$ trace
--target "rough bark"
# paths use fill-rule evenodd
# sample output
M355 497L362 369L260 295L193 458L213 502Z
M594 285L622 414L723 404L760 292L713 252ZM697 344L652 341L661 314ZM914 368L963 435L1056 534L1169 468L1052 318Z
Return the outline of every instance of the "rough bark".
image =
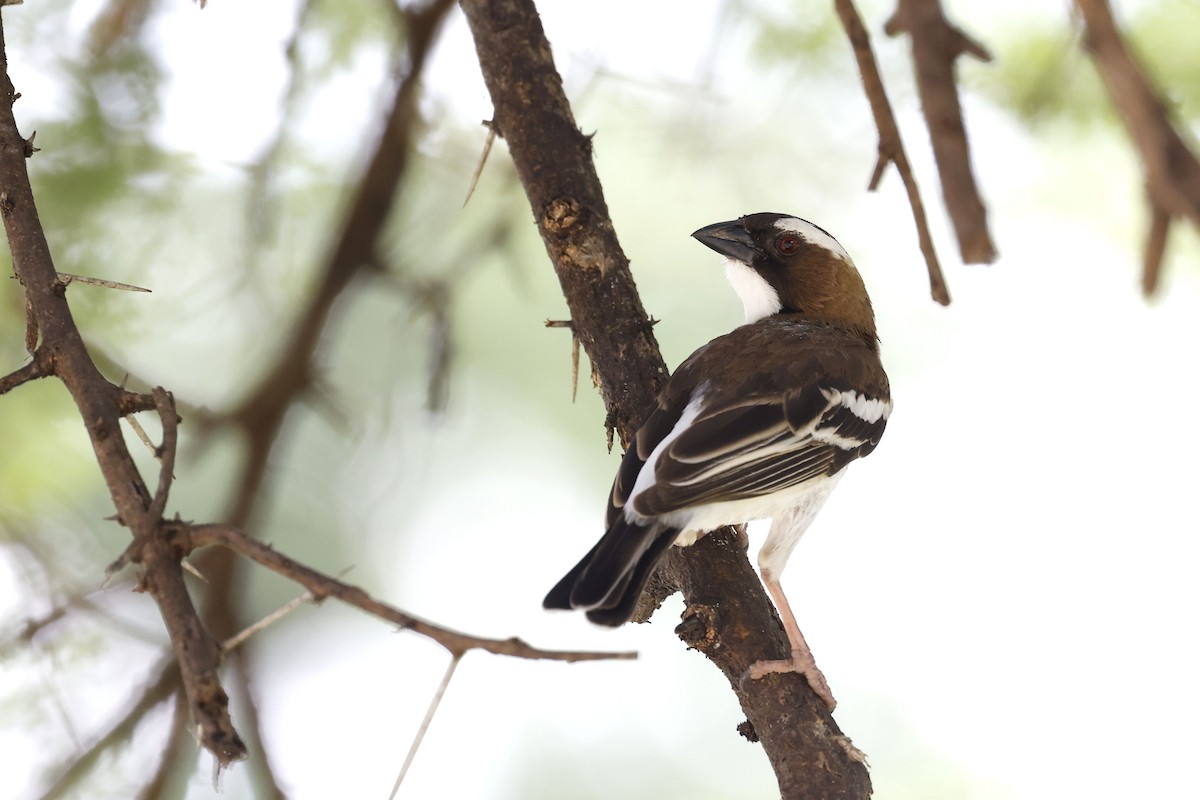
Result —
M608 422L626 443L650 410L667 373L609 216L592 158L590 140L575 123L539 19L532 0L462 0L484 75L493 102L496 126L506 141L571 312L573 330L591 359L593 378L608 409ZM800 674L773 675L757 681L741 680L748 665L761 658L784 658L789 651L781 625L735 534L728 529L703 538L691 548L674 549L658 573L658 597L681 589L688 608L678 632L686 643L704 653L727 677L749 720L741 729L761 741L775 771L783 798L864 798L870 796L870 781L864 764Z

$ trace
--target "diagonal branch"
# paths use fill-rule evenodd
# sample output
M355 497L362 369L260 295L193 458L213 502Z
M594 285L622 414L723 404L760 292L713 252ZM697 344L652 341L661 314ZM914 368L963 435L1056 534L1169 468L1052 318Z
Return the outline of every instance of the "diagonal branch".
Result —
M540 233L570 310L572 327L592 362L597 384L608 413L607 423L626 445L653 403L668 374L608 212L607 204L593 165L591 137L579 131L531 0L468 1L461 4L473 34L484 77L494 104L493 129L506 140Z
M12 109L16 94L9 77L2 24L0 20L0 65L4 74L0 89L0 208L12 255L14 272L24 288L32 322L41 335L33 360L48 364L69 391L81 415L121 524L129 528L145 569L142 582L157 601L178 659L194 720L201 731L201 740L223 766L245 756L245 748L233 730L226 697L216 674L216 651L191 603L178 562L157 535L163 519L127 447L120 424L126 393L103 377L91 359L66 301L66 288L56 272L34 200L25 161L34 151L20 135ZM159 494L165 503L166 490L160 486Z
M961 255L965 263L991 263L997 257L987 223L987 211L975 182L955 74L955 62L960 55L969 54L983 61L991 61L991 56L984 47L948 21L943 13L940 0L899 0L898 7L884 27L889 37L908 32L911 39L916 81L942 188L943 201L955 230Z
M4 74L0 101L0 210L9 239L15 273L26 292L31 330L38 330L32 362L3 380L5 391L36 377L55 375L69 390L84 420L121 524L129 529L134 540L113 568L134 562L142 567L138 588L152 595L162 615L201 745L215 754L221 767L246 756L246 747L234 728L220 674L224 651L201 621L183 578L182 560L195 545L177 534L188 525L163 519L172 482L179 421L171 394L159 387L148 395L129 392L105 379L88 352L65 299L66 285L55 271L30 189L25 161L33 151L20 136L11 110L15 94L7 75L7 61L0 61ZM281 362L300 362L299 379L281 386L264 385L260 402L243 406L241 422L256 436L264 429L263 460L285 411L307 384L312 355L336 298L358 271L375 263L375 244L388 217L410 150L420 72L439 25L453 4L450 0L438 0L418 11L404 11L409 36L408 73L401 79L392 113L334 251L325 280ZM317 595L335 597L429 637L457 655L475 648L514 657L583 660L633 656L629 654L569 653L538 650L518 640L482 639L446 629L382 604L360 591L291 561L242 534L220 536L208 528L213 542L293 576ZM120 424L122 416L152 408L159 413L164 437L156 452L162 465L153 496L129 453ZM130 711L129 720L139 719L148 706L141 702ZM245 495L244 513L249 513L254 491ZM0 53L3 57L3 30L0 26Z
M318 602L331 597L401 627L436 641L454 656L460 656L470 650L480 650L493 654L528 659L560 660L566 662L637 658L632 652L610 653L570 651L548 651L532 647L518 638L494 639L473 636L437 625L377 600L361 589L319 572L291 559L265 544L228 525L175 523L172 527L172 540L185 553L201 547L219 546L245 557L305 587Z
M667 373L610 218L592 159L590 139L578 130L532 0L462 0L494 111L494 122L507 144L571 313L570 325L592 362L593 379L608 410L607 423L626 445L653 405ZM866 798L871 792L865 765L850 758L836 724L799 673L746 682L731 677L730 684L773 765L784 798L819 797ZM702 650L727 676L738 676L752 660L786 655L788 649L783 631L744 552L723 533L713 533L688 548L675 548L659 571L671 591L682 590L690 617L703 613L708 646Z
M1138 62L1128 49L1115 23L1110 6L1105 0L1075 0L1084 22L1084 43L1095 63L1114 105L1119 113L1142 161L1150 207L1151 225L1146 244L1142 289L1149 296L1157 288L1170 220L1184 216L1200 229L1200 162L1170 118L1165 105Z
M950 304L950 297L931 236L926 215L914 174L904 149L897 122L893 113L871 45L869 35L854 5L852 0L835 0L835 8L850 41L879 134L878 158L869 186L873 191L877 186L888 163L894 163L904 185L916 224L919 246L926 262L933 300L943 305Z

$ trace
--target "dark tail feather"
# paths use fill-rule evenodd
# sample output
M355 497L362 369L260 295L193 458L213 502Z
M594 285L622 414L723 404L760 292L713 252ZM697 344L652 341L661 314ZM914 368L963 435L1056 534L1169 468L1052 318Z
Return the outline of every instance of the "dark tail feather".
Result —
M616 601L613 605L588 611L587 616L590 621L603 625L616 627L629 621L644 587L662 556L678 535L678 530L668 529L660 534L641 557L632 571L627 572L622 584L611 592L606 601Z
M616 626L628 620L641 590L661 555L677 535L676 531L652 524L645 526L630 523L622 517L618 519L592 550L556 584L543 601L543 606L548 609L589 608L589 618L604 624Z
M598 542L588 554L582 558L550 591L543 600L543 608L548 609L572 610L571 597L572 592L580 576L587 567L599 547Z

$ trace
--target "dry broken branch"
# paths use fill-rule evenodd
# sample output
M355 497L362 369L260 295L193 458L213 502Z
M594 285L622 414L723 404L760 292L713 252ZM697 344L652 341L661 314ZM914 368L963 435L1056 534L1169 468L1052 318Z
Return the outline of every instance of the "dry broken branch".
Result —
M943 13L940 0L899 0L897 9L884 28L891 37L907 32L911 39L916 82L938 170L944 203L955 230L962 259L967 263L992 263L997 254L987 225L987 212L975 181L955 75L955 62L960 55L969 54L983 61L991 61L991 56L984 47L948 21Z
M1143 290L1149 296L1157 287L1171 219L1185 217L1200 229L1200 162L1170 118L1162 99L1125 43L1117 27L1108 3L1104 0L1075 0L1084 21L1084 42L1139 154L1144 170L1151 218L1144 259Z
M888 163L894 163L905 187L917 229L919 246L926 262L932 298L942 305L950 304L950 297L934 246L926 215L914 174L904 149L897 122L893 113L870 42L870 37L852 0L835 0L835 8L850 41L879 134L878 158L868 187L872 190L876 188Z

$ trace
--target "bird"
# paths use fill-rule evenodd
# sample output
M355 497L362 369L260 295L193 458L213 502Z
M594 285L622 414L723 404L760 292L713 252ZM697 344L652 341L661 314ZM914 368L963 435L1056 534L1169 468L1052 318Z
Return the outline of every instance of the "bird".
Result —
M755 661L743 677L753 679L780 672L800 672L831 712L837 703L803 636L779 581L790 555L851 462L869 454L877 447L892 409L889 382L882 363L873 309L862 278L846 249L825 230L803 218L765 211L702 227L691 236L724 257L726 278L742 302L746 323L698 348L672 375L624 455L609 495L604 536L544 597L545 609L583 609L591 622L614 627L629 621L648 578L671 545L689 546L708 531L769 517L773 522L757 558L761 577L789 639L790 657Z

